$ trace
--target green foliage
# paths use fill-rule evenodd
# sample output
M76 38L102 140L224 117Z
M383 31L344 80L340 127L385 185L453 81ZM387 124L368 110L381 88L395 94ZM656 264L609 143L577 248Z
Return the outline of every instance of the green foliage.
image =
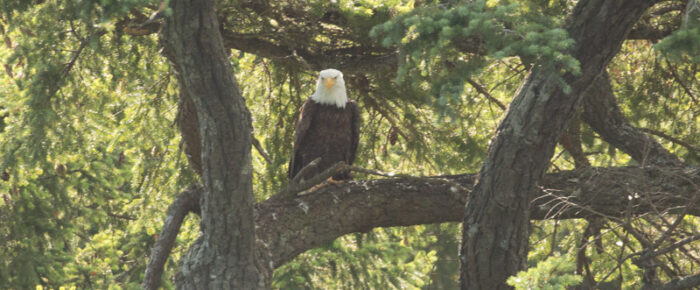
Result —
M700 56L697 51L700 51L700 3L696 0L690 0L688 2L681 28L671 34L655 45L655 48L665 57L677 62L688 60L695 63L700 63Z
M0 75L0 289L61 288L138 288L151 248L162 225L165 210L177 193L198 179L188 168L175 124L178 92L172 69L160 52L156 35L135 37L122 34L122 20L135 14L149 15L161 1L7 1L2 6L0 59L6 72ZM357 165L374 169L418 175L451 174L477 172L503 112L494 102L508 103L533 63L557 73L577 71L577 63L567 54L571 43L561 25L571 6L567 1L422 1L424 5L413 9L414 1L311 1L304 13L341 19L348 22L324 25L321 31L305 31L307 25L271 21L222 1L223 18L241 29L236 32L262 35L264 39L293 38L301 53L309 43L345 49L363 45L401 51L399 72L372 71L345 74L350 96L362 106L364 122ZM454 289L458 283L459 262L456 255L461 231L458 224L445 224L381 229L345 236L326 246L303 254L274 272L273 286L283 289L334 288L386 289L393 288ZM699 107L692 92L697 92L697 64L685 61L694 57L696 31L684 36L672 35L654 48L646 41L628 41L608 69L617 98L632 125L667 133L689 144L700 144ZM269 162L253 148L255 198L263 200L287 184L286 173L294 125L300 104L312 93L317 73L286 58L264 58L234 51L230 60L253 117L254 134L270 157ZM586 221L533 221L529 262L533 269L521 275L521 282L550 280L550 284L575 284L571 263L580 245ZM642 249L642 245L615 227L606 227L600 236L604 252L586 248L594 278L620 281L621 288L634 289L642 272L628 259L617 269L618 258ZM583 148L594 167L634 164L627 155L617 152L588 128L583 127ZM169 290L180 256L199 233L197 217L187 217L165 270L162 286ZM696 151L666 139L658 139L666 148L693 165L700 161ZM572 157L558 147L551 170L573 169ZM664 259L686 273L698 266L675 253ZM635 224L650 236L662 231L655 220L643 220ZM698 218L686 218L678 228L690 234L698 228ZM465 81L469 79L484 86L489 97ZM284 10L287 1L271 1L274 9ZM358 174L357 179L375 178Z
M532 267L525 271L521 271L516 275L507 279L507 284L518 289L541 289L545 290L552 289L558 289L563 290L569 287L579 285L582 281L582 276L573 274L575 267L575 263L567 260L564 256L554 255L538 263L536 267Z
M0 171L7 176L0 184L2 194L0 227L0 288L26 289L38 284L54 288L65 285L87 288L115 283L134 286L140 283L144 268L143 260L152 244L162 218L161 211L168 206L169 196L193 180L183 159L170 157L179 155L179 136L172 126L177 100L168 65L159 58L155 38L134 39L113 33L114 19L137 5L148 4L140 1L108 1L99 6L95 2L65 3L48 2L4 11L9 16L3 30L6 45L0 52L7 74L2 76L1 92L5 127L0 135ZM187 229L182 238L189 237Z
M416 237L426 231L420 227L404 229L378 229L368 234L354 234L338 239L331 244L305 253L300 257L287 264L275 272L273 287L281 289L317 289L321 288L348 289L366 288L371 289L381 288L386 289L415 289L426 285L427 274L430 270L435 259L435 253L425 247L432 243Z
M608 71L613 80L613 89L625 115L633 126L651 129L662 132L668 132L689 144L700 144L699 123L700 108L697 104L697 98L692 95L692 90L697 87L697 64L689 63L675 63L658 57L658 53L651 44L643 42L631 42L624 46L616 61L609 66ZM671 142L666 139L656 139L673 153L691 163L700 161L700 157L697 153L677 143ZM600 158L617 161L623 164L628 162L635 163L623 154L613 155L603 154ZM608 145L594 139L589 139L593 150L608 152ZM604 162L600 165L613 164Z
M665 38L654 47L659 50L663 56L675 61L681 61L684 59L688 59L693 62L700 63L700 57L697 52L700 51L700 27L693 28L684 28L677 31Z
M577 60L567 53L573 43L564 29L552 22L551 18L532 13L532 9L523 9L515 2L498 5L483 0L444 4L428 5L401 15L371 30L370 36L380 39L380 43L385 46L397 46L401 48L400 65L397 74L397 82L420 84L427 79L431 84L430 94L434 97L430 102L444 113L454 116L455 112L450 108L458 103L467 79L478 74L493 61L516 56L529 65L535 64L545 70L555 72L552 79L567 90L566 85L559 76L567 71L575 75L580 73Z

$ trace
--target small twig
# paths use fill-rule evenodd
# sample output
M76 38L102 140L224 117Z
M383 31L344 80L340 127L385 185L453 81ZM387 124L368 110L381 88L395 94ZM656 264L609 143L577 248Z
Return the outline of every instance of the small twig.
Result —
M69 72L75 64L77 62L78 58L88 43L88 39L84 39L80 44L78 48L73 54L73 55L62 71L62 78L65 78ZM98 38L100 35L102 34L98 34Z
M668 70L676 81L683 89L693 101L693 102L697 103L697 101L691 89L682 81L680 77L676 72L676 70L674 66L667 60L666 59L666 63L669 67Z
M613 274L619 269L623 266L624 262L637 256L641 254L637 252L638 253L632 253L624 257L618 258L618 262L616 266L605 275L592 289L599 289L603 282L605 281ZM625 252L621 251L621 255Z
M660 263L657 258L652 257L652 261L647 261L638 259L633 257L644 255L649 250L643 250L641 251L637 251L631 254L627 258L631 258L633 263L634 263L639 267L645 270L645 272L651 269L655 265L659 267L670 277L675 276L673 270L669 268L666 264ZM627 235L631 235L641 244L644 249L649 249L653 246L653 242L642 233L635 229L632 225L632 221L628 220L623 222L618 222L625 231ZM636 250L628 244L630 243L626 241L625 244L632 251ZM620 260L620 264L625 260ZM627 217L629 220L630 216Z
M682 247L686 244L696 240L700 240L700 235L695 235L682 240L672 244L670 246L660 250L655 250L660 246L662 242L669 238L674 230L678 227L688 213L689 209L687 206L676 219L673 224L671 224L667 230L663 232L661 236L650 246L644 248L647 248L646 252L639 257L635 263L639 263L640 261L644 261L657 256L665 254L680 247L682 251L686 250ZM692 199L687 204L694 204L700 199L700 195L694 195ZM691 180L687 180L692 184L693 184ZM697 186L694 187L697 189ZM686 179L682 177L682 175L681 178ZM653 206L653 202L651 205Z
M106 214L111 217L127 220L133 221L138 219L131 216L119 214L114 213L107 211Z
M690 144L672 136L666 134L662 132L651 129L639 127L636 127L638 130L661 137L684 147L694 152L696 152L700 151L700 148L691 144Z
M481 85L470 78L469 79L468 77L467 82L474 87L477 91L483 95L489 100L494 103L500 108L503 110L506 110L506 106L501 102L495 98L482 86Z
M265 150L262 146L258 139L253 136L252 137L252 143L258 152L264 159L268 164L272 164L272 160L270 156Z
M61 84L67 76L72 68L76 63L79 57L84 49L88 44L88 39L82 39L82 40L77 50L73 54L71 58L68 63L67 62L61 72L61 76L50 88L48 95L49 99L53 97L60 88ZM98 38L100 34L99 33Z
M641 261L649 259L658 256L668 253L685 245L691 242L698 240L700 240L700 235L695 235L690 237L689 237L676 242L665 248L655 251L650 251L641 255L637 260Z
M345 162L339 162L328 168L319 174L308 180L304 180L301 182L296 182L304 172L310 168L316 167L318 162L322 159L319 157L313 161L299 172L295 178L291 181L289 185L271 197L270 199L282 199L295 196L299 193L311 188L316 185L320 184L327 179L341 171L346 170Z
M667 230L662 233L661 237L658 238L651 247L652 250L657 248L657 247L661 245L662 242L670 237L673 232L680 224L683 221L689 210L689 207L685 207L682 212L676 219L673 224L671 224ZM689 204L695 204L700 197L700 195L695 194L693 197L690 201Z
M322 158L320 157L317 158L313 160L299 171L293 178L290 182L295 184L298 183L305 174L312 169L317 167L320 162Z
M367 92L364 100L367 104L371 106L383 117L395 128L397 129L397 133L402 136L406 140L413 140L407 134L400 129L401 128L398 124L398 122L393 118L391 114L397 115L396 113L390 109L386 110L378 104L374 98Z

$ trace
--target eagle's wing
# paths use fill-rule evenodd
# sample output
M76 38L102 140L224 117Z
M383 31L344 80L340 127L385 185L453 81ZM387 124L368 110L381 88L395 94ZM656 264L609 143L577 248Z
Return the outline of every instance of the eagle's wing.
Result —
M290 180L303 168L304 164L300 152L300 146L302 143L311 124L312 118L317 107L310 97L308 98L302 106L300 110L300 114L295 127L294 138L293 151L290 157L288 175Z
M350 100L347 104L352 113L351 128L352 132L352 137L350 157L348 161L348 164L352 165L355 159L360 137L360 129L362 121L359 106L355 100Z

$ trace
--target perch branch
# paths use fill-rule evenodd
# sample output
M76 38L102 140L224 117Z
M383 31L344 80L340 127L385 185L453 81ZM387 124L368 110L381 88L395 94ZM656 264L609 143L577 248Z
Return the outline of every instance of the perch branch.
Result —
M365 232L377 227L405 226L423 224L461 221L465 203L455 202L450 183L456 183L468 190L472 188L476 174L460 175L415 178L414 177L348 181L338 186L328 186L293 199L271 198L256 205L255 220L258 238L266 244L273 267L278 267L304 251L323 245L342 235L355 232ZM533 193L535 197L531 205L531 219L564 219L603 216L610 218L641 215L659 210L672 214L686 213L695 216L700 216L700 205L694 198L697 194L697 186L700 182L700 169L693 167L647 167L643 168L619 167L615 168L591 168L547 174L540 183L543 189ZM182 220L188 211L198 212L200 187L193 187L179 196L168 209L168 218L152 252L143 286L147 289L155 289L160 281L163 266L170 252ZM384 176L393 174L348 167L346 169ZM688 285L692 279L684 278L678 285ZM640 197L630 196L630 192L644 193ZM434 179L445 179L451 182L434 182Z

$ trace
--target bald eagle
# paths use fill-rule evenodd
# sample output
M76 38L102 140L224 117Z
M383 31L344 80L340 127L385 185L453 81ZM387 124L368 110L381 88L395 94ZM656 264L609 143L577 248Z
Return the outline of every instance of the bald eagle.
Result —
M301 108L295 129L293 151L290 159L288 177L293 180L301 169L317 158L322 158L317 166L305 172L301 179L307 180L325 170L338 162L343 161L347 164L352 164L355 158L359 140L360 114L358 105L356 101L348 99L342 73L335 69L327 69L320 72L317 83L315 93L307 99ZM341 172L333 176L333 180L348 180L352 177L349 172Z

